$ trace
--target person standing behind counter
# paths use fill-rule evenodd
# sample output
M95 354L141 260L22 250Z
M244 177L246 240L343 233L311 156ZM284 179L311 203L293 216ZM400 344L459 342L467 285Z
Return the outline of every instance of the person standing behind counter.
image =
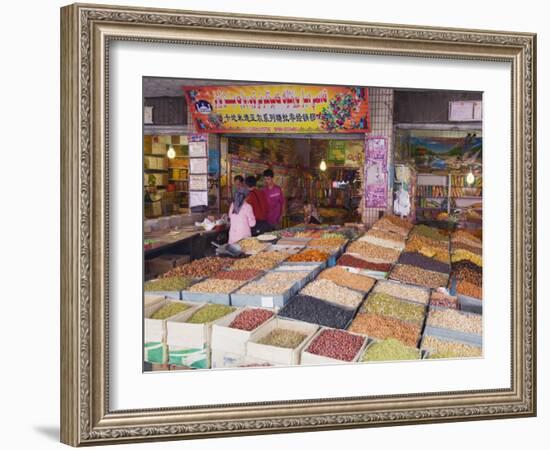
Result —
M256 236L271 230L271 226L267 222L268 213L269 209L267 197L264 191L257 189L256 185L257 183L256 177L252 176L246 176L245 183L249 190L247 201L252 207L256 221L256 225L252 230L252 235Z
M273 171L270 169L266 169L263 173L265 184L263 191L266 194L268 206L267 222L274 228L278 228L280 223L285 203L283 192L280 186L275 184L273 179L274 175Z
M256 220L251 205L246 202L246 198L248 194L248 189L244 188L240 188L235 192L233 201L229 209L230 226L228 243L231 244L237 242L242 239L251 236L251 228L256 225Z

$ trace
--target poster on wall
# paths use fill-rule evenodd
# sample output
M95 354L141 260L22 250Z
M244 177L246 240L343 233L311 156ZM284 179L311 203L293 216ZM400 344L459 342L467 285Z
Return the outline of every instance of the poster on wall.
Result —
M207 172L207 167L208 159L206 158L191 158L189 159L190 163L190 173L195 174L206 174Z
M370 123L368 99L368 89L363 87L329 86L280 85L210 86L196 86L183 88L197 132L222 133L228 132L241 133L259 132L264 133L290 132L297 133L323 132L338 133L364 133L370 131Z
M455 170L481 170L482 160L482 138L475 133L468 133L461 137L427 136L415 135L409 137L408 142L411 154L417 168L422 171Z
M342 165L345 163L345 159L346 143L343 141L338 141L332 140L329 142L329 146L327 154L327 159L329 163L336 165Z
M206 157L207 155L207 149L206 142L198 141L200 142L189 142L189 157Z
M207 191L190 191L189 202L189 204L190 208L198 206L207 206L208 204L208 195Z
M369 208L387 208L387 203L387 139L382 137L367 137L365 143L365 206Z
M206 175L190 175L189 178L189 189L192 190L207 190L208 186L208 180Z

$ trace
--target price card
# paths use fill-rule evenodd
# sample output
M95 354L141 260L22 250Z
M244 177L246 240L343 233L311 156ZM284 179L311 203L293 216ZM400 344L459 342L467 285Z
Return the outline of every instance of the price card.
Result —
M261 306L264 307L270 307L270 308L274 307L274 301L273 297L261 297Z
M193 174L207 174L207 167L208 159L206 158L192 158L188 161L190 161L190 172Z
M206 147L206 142L190 142L189 145L189 157L205 157L207 156Z
M199 206L207 206L208 204L208 198L207 191L191 191L190 194L189 201L189 205L190 207Z

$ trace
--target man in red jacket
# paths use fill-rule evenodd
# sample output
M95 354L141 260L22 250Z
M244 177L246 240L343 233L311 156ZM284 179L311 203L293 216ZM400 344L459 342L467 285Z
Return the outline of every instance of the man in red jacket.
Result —
M267 198L264 192L256 188L257 181L254 176L246 176L245 183L249 189L249 193L246 200L252 207L256 221L256 225L252 229L252 235L255 236L271 230L271 226L267 223L268 212L269 208Z

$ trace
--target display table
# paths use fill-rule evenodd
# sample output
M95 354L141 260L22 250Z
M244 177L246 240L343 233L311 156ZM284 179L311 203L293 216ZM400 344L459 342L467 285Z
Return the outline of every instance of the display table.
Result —
M160 232L152 232L144 235L144 241L149 241L144 250L144 256L146 260L168 253L190 255L192 260L198 258L204 257L214 253L214 249L210 242L214 241L221 244L227 242L227 226L217 227L213 230L207 231L199 227L185 227L176 231L172 230L168 230Z

